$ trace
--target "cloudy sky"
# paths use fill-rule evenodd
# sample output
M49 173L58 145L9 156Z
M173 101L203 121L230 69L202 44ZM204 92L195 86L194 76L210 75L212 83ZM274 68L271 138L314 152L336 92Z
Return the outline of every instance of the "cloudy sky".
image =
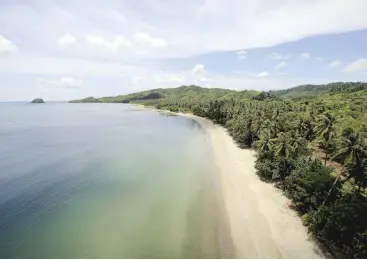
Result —
M102 96L122 94L158 87L173 87L185 84L196 84L208 87L219 87L235 89L255 89L262 90L286 88L299 84L312 83L324 83L332 81L367 81L367 0L150 0L62 0L58 1L38 0L0 0L0 101L28 100L39 96L47 100L66 100L88 96Z

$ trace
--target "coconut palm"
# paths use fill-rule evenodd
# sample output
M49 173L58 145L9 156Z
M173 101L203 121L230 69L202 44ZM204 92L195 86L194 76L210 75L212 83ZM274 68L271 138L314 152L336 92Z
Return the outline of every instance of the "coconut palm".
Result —
M251 147L253 142L254 136L253 128L255 122L254 121L254 120L250 113L249 115L245 117L245 123L246 141L246 145L249 147Z
M314 139L315 133L314 126L312 123L311 117L301 117L299 120L298 124L297 129L302 137L304 137L306 140L311 141Z
M274 142L274 152L276 156L282 159L283 163L283 172L281 177L282 177L283 181L287 173L287 165L286 167L287 160L290 156L294 149L290 143L290 138L285 133L281 132L282 133L279 133L277 138L271 140Z
M329 113L326 113L322 115L321 114L317 122L317 124L315 128L315 131L317 135L322 137L323 139L325 151L325 160L324 164L326 165L326 164L328 157L328 147L330 143L330 141L334 138L336 134L335 127L334 125L336 121L334 117Z
M260 134L261 129L264 122L265 117L264 114L263 110L259 108L257 108L255 114L254 118L253 131L256 136L259 136Z
M289 142L291 146L293 149L293 153L296 157L298 155L307 148L307 143L305 139L301 137L298 131L297 130L293 130L288 133L289 138Z
M349 179L353 178L360 189L362 187L366 187L363 185L367 184L366 167L367 150L367 146L365 141L363 137L358 133L351 133L350 135L342 140L340 149L333 158L341 158L343 166L333 184L323 204L325 203L335 186L338 181L343 174L347 175L345 179Z
M342 140L341 145L339 150L334 157L334 158L339 157L343 158L342 159L342 163L345 165L346 164L354 163L362 158L366 157L367 153L367 146L365 140L361 134L357 133L350 133L347 137Z
M348 175L347 180L349 179L353 179L358 188L358 192L359 192L367 187L367 159L365 158L358 159L360 158L358 158L355 163L351 163L346 166L345 169Z
M266 154L270 154L271 150L272 152L272 147L273 145L270 132L267 130L266 130L260 135L260 139L259 140L255 142L255 147L261 152Z

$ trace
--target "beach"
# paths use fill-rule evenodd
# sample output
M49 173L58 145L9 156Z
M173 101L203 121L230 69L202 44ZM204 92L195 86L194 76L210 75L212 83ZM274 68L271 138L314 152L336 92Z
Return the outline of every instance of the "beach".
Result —
M209 120L187 114L177 113L179 115L191 118L200 123L206 132L213 149L213 158L219 172L219 186L223 203L223 208L232 241L234 258L323 258L322 254L307 233L307 228L303 226L300 218L294 210L290 209L290 200L283 195L281 190L277 189L273 184L262 182L256 174L254 166L255 160L255 151L237 147L232 138L223 127L214 124Z

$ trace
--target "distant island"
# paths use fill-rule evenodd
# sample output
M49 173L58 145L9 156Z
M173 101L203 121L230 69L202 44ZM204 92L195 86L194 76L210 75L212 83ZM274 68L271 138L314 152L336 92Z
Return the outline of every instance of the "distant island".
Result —
M45 103L43 99L39 98L37 98L33 100L32 99L31 103L38 104Z

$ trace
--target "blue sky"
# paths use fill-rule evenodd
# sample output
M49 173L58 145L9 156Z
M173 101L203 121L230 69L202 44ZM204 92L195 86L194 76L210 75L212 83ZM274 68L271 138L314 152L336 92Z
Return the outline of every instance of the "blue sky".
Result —
M0 5L0 101L29 100L36 97L41 97L47 100L67 100L89 96L100 96L115 95L160 87L174 87L184 84L195 84L207 87L220 87L234 89L255 89L259 90L280 89L302 84L338 81L367 81L367 32L367 1L363 0L192 0L185 1L173 0L121 0L92 1L84 0L45 1L41 0L23 1L1 0Z

